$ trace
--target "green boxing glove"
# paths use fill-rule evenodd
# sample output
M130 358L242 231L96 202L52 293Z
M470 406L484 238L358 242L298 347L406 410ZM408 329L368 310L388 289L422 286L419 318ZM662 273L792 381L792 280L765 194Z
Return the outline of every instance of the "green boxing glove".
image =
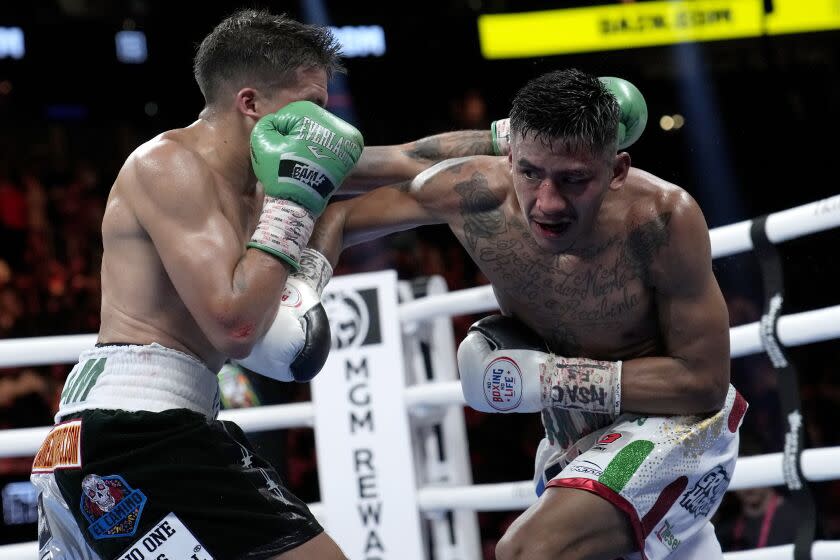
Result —
M251 135L251 158L254 171L265 190L265 201L259 223L248 245L279 257L298 270L301 251L307 243L314 227L315 220L323 211L329 199L358 161L363 148L363 137L357 129L309 101L292 102L275 113L264 116L255 126Z
M640 91L629 81L615 77L600 77L599 79L613 95L618 102L620 111L617 148L622 150L627 148L637 141L644 131L648 117L648 112L645 100Z
M599 79L616 99L619 105L620 113L617 137L617 149L622 150L627 148L637 141L644 131L648 116L648 112L645 100L640 91L630 82L620 78L612 77L601 77ZM510 131L509 118L494 121L491 125L491 132L494 151L496 155L507 155L510 151Z

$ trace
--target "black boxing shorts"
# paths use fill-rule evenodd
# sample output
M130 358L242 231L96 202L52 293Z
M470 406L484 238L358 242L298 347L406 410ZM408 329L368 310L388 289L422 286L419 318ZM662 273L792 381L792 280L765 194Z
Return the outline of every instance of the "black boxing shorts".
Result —
M265 559L297 547L324 531L304 503L287 490L273 467L255 453L240 428L231 422L211 420L196 412L182 409L158 411L85 410L63 418L47 437L34 462L32 480L39 490L39 524L40 558L95 558L94 553L104 560L190 560Z

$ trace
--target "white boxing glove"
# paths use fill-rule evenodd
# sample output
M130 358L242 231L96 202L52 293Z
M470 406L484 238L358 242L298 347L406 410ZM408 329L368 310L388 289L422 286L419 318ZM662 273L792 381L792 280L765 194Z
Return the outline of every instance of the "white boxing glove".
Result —
M236 362L257 373L285 382L291 381L308 382L324 367L331 345L331 333L328 319L320 299L321 291L332 276L332 268L322 255L307 247L301 256L301 270L287 278L280 305L272 325L265 334L253 347L249 356Z
M601 361L582 358L565 358L545 352L545 342L528 327L516 319L500 315L492 315L473 324L458 350L458 363L463 394L468 405L477 411L494 413L525 412L539 412L545 408L565 408L618 416L621 405L621 362Z

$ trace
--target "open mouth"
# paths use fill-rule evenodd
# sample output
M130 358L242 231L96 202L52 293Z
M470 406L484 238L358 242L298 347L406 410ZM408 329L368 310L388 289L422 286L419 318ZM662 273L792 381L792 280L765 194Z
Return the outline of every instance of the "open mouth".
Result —
M563 235L571 227L572 223L571 221L566 221L555 223L540 222L535 220L533 222L539 233L546 237L557 237Z

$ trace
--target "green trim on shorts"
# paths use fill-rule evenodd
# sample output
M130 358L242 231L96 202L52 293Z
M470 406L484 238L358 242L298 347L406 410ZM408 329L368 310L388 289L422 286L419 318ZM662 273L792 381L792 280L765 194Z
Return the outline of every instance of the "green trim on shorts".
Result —
M598 481L618 493L622 490L654 448L654 443L647 440L637 440L630 443L620 450L607 466L603 473L599 478Z

